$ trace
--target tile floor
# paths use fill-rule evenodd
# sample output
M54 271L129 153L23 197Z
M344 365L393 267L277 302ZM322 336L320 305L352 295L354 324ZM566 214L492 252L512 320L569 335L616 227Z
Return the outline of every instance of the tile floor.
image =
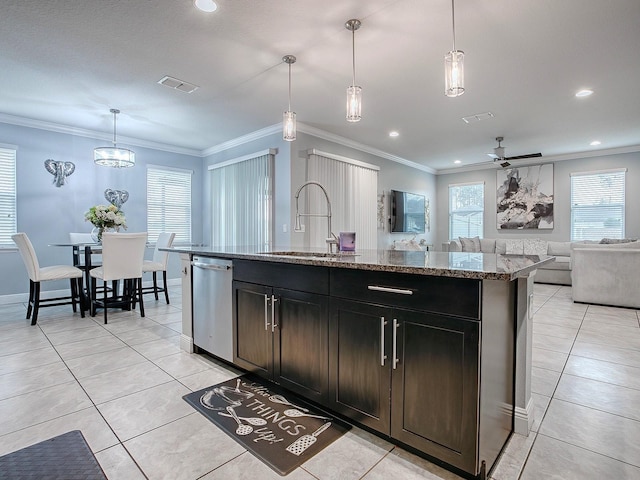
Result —
M74 429L80 429L110 479L281 479L182 400L184 394L228 379L239 373L208 359L182 352L178 347L181 324L180 288L171 289L172 305L147 299L145 319L134 312L110 312L110 323L104 326L100 315L93 319L71 314L69 306L42 309L37 327L32 327L24 320L25 304L0 305L0 455ZM532 387L536 419L530 436L514 435L492 476L493 480L537 479L640 479L640 332L638 311L572 303L570 288L536 284L534 289L533 362ZM314 479L458 479L454 475L356 427L288 476L291 480Z

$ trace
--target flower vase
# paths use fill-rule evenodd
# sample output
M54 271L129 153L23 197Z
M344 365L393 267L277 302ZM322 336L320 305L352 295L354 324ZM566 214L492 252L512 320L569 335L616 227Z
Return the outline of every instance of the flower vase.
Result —
M102 243L102 235L106 232L115 232L116 230L115 228L111 227L100 227L94 226L91 232L91 236L95 243Z
M91 237L95 243L101 243L103 231L103 228L95 226L94 226L91 232Z

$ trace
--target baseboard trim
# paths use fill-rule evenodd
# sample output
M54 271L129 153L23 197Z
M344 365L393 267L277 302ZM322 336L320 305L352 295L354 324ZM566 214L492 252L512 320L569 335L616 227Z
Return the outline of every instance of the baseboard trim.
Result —
M5 305L19 303L27 303L29 298L28 292L22 293L4 295L0 295L0 305ZM41 298L45 299L70 295L70 290L68 289L45 291L41 291ZM182 278L173 278L166 281L169 286L181 286ZM143 287L153 286L152 280L150 281L143 281Z
M181 334L180 339L180 349L189 353L194 353L194 349L193 338L190 337L184 334Z
M533 425L534 419L534 405L533 398L530 398L528 403L526 409L519 407L515 407L514 418L514 432L524 436L528 436L530 432Z
M15 294L4 295L0 296L0 305L5 305L19 303L27 303L29 300L29 293L19 293ZM56 297L69 296L70 292L69 288L60 290L45 291L41 292L41 299L54 298Z

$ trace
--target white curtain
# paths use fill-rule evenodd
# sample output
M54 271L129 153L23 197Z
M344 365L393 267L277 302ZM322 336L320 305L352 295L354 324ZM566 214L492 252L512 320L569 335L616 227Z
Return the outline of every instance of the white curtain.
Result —
M210 174L211 186L212 218L212 246L251 246L265 249L270 247L272 242L273 204L273 180L274 154L263 154L252 158L245 158L234 161L224 162L223 166L212 165Z
M311 150L307 159L307 181L317 181L325 187L332 205L332 231L338 236L339 232L356 231L356 250L377 249L377 201L378 167L346 158L318 152ZM325 239L327 235L327 219L320 217L302 217L301 221L305 226L305 243L312 247L322 248L326 246ZM325 214L327 210L326 200L320 188L310 184L300 195L300 211L304 213L316 213ZM306 192L306 202L302 201L302 194Z

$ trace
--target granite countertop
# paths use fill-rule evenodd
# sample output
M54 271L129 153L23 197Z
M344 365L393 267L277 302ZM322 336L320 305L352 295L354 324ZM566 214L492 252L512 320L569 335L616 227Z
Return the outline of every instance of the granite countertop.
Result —
M224 247L220 248L197 246L182 247L176 246L169 248L161 248L160 250L185 254L207 256L226 259L239 259L356 269L464 278L512 281L519 277L525 276L544 264L555 260L553 256L485 254L481 253L385 250L367 250L347 253L327 255L326 250L298 248L294 250L273 248L267 251L254 247Z

